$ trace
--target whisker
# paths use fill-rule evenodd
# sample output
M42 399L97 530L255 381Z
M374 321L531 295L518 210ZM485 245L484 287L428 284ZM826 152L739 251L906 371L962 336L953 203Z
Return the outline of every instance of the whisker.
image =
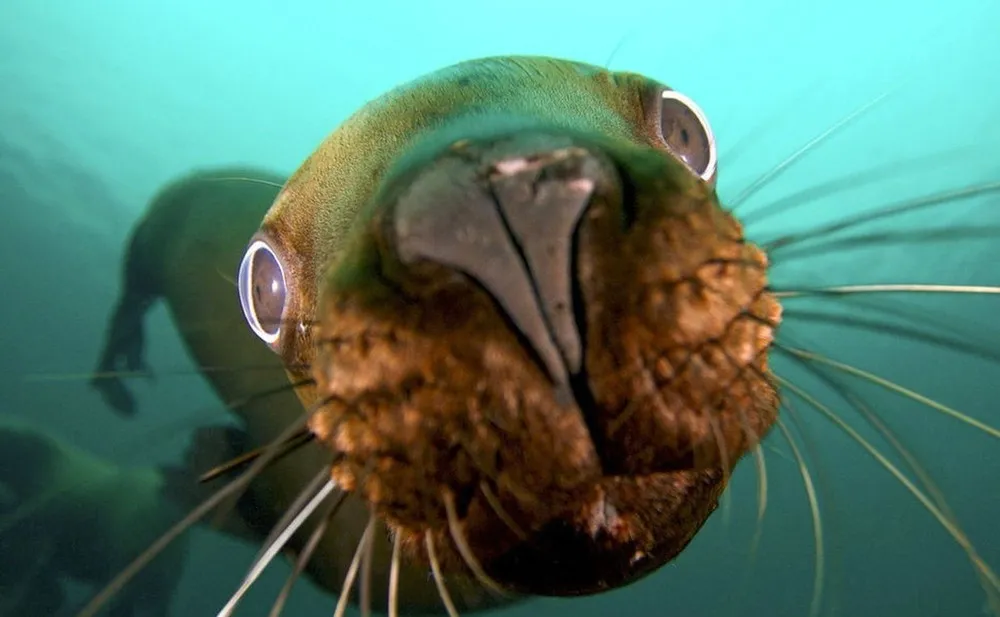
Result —
M905 294L876 294L835 294L821 297L832 299L839 303L834 306L845 306L852 316L869 313L887 317L889 321L853 317L849 325L863 328L876 327L882 330L895 326L905 336L991 360L1000 360L1000 351L985 346L972 344L970 340L987 340L991 337L1000 337L1000 330L991 330L987 324L964 321L959 328L953 320L943 320L940 312L925 310L917 310L913 303L896 303L895 298L906 298ZM782 314L792 318L811 319L811 315L795 308L791 308ZM830 318L817 316L816 319L843 320L843 315ZM784 307L794 307L794 303L786 303ZM940 335L931 335L931 331L944 333ZM974 333L967 328L974 327Z
M1000 430L948 406L927 397L896 383L864 370L832 359L816 353L786 346L779 343L775 343L776 348L789 354L811 361L824 364L832 367L842 372L854 375L951 417L977 429L993 437L1000 439Z
M989 360L1000 362L1000 352L993 349L948 336L933 334L914 326L902 325L898 323L865 317L835 314L822 311L788 310L782 313L786 323L796 320L839 324L858 329L884 334L888 333L957 351L973 356Z
M116 576L86 604L77 617L93 617L107 601L117 593L176 538L213 509L218 508L228 511L249 484L271 461L278 452L277 447L305 424L314 412L328 402L325 397L312 407L299 419L288 427L272 443L273 448L259 457L245 473L224 486L194 509L166 532L138 556Z
M509 516L486 481L480 482L480 489L489 505L508 528L523 541L529 539L525 531Z
M229 496L235 493L249 483L252 478L242 476L235 479L212 495L189 513L159 538L126 567L96 595L91 599L77 615L77 617L92 617L118 592L138 573L175 539L210 511L218 506Z
M321 515L321 519L310 535L295 563L292 570L278 595L268 617L279 617L290 595L292 589L314 553L336 513L348 494L342 490L336 499L329 503L326 509Z
M364 617L370 617L372 600L371 595L371 577L372 561L374 545L374 536L372 536L367 543L363 552L362 559L359 602L361 615Z
M450 617L459 617L459 614L448 591L440 568L440 564L436 554L435 545L430 530L425 531L425 544L428 557L431 567L432 575L440 598L449 616Z
M865 223L887 218L895 215L990 194L1000 192L1000 182L985 183L914 199L903 201L879 210L865 213L830 224L817 227L807 231L790 233L764 244L762 248L769 254L799 242L848 229Z
M399 617L398 606L398 595L399 577L401 557L401 537L399 533L394 533L389 576L388 603L388 617Z
M363 553L366 549L366 545L372 541L376 520L374 515L370 515L369 521L361 538L360 539L353 558L345 577L344 584L339 597L333 617L343 617L346 611L354 581L357 575Z
M808 94L815 89L816 83L802 88L800 93L786 103L779 106L761 121L756 121L750 130L728 147L728 149L720 154L720 163L724 163L727 168L732 168L733 164L749 149L759 146L761 138L771 133L785 121L789 118L791 110L800 109L805 102Z
M857 294L894 293L932 293L955 294L1000 294L1000 286L947 285L935 284L875 284L873 285L849 285L819 288L797 288L793 290L787 290L773 289L772 294L777 298L790 298L808 296Z
M264 543L265 549L259 553L238 589L219 612L217 617L230 617L242 599L272 561L284 548L293 535L316 510L337 486L330 478L330 469L322 470L302 491L266 539Z
M889 163L870 167L829 180L786 195L740 216L741 222L746 227L797 207L801 207L822 199L872 184L903 173L911 173L923 167L940 169L942 157L953 159L958 155L971 154L977 151L981 152L981 147L965 146L903 160L896 160Z
M731 504L732 500L730 488L729 487L731 475L729 464L729 458L721 428L716 420L711 415L711 411L706 414L714 438L717 444L720 458L720 463L722 467L723 481L726 487L721 496L722 518L724 528L728 530L731 523Z
M245 466L262 455L269 446L262 446L240 455L215 467L201 475L198 479L199 483L206 483L230 472ZM305 427L292 436L289 440L280 445L280 449L274 460L276 462L314 439L315 435Z
M221 279L230 284L234 289L238 289L238 281L229 274L223 271L222 269L217 267L216 269L216 273Z
M852 249L868 246L883 246L889 244L919 243L944 241L953 242L958 240L993 239L1000 237L1000 227L992 226L971 227L967 226L949 226L943 229L930 229L898 230L870 233L860 233L841 238L829 238L806 245L792 245L782 252L780 262L774 262L775 265L788 263L798 259L827 255L836 252L842 253Z
M810 507L814 537L815 556L814 569L813 595L811 600L809 613L810 617L816 617L820 612L825 575L825 556L822 521L820 513L819 503L812 477L805 459L799 449L791 432L783 421L779 418L776 423L791 449L800 471Z
M460 554L479 582L499 596L504 597L508 595L499 584L486 574L471 550L460 527L453 496L450 492L446 491L442 495L447 515L450 534Z
M958 525L957 518L947 501L943 492L912 452L906 448L898 437L889 427L860 397L853 393L845 383L830 373L833 369L812 364L802 358L792 357L795 362L826 384L858 412L887 442L900 456L917 478L931 498L942 512L954 525ZM977 570L977 577L995 613L1000 614L1000 594L991 587L988 580Z
M752 452L758 480L757 485L757 509L756 528L751 543L751 567L755 560L763 531L768 499L768 481L767 470L764 452L758 436L752 435L756 444ZM744 429L751 432L748 426Z
M807 392L786 379L776 375L774 377L786 388L818 411L855 441L887 471L892 475L911 493L940 524L966 553L973 565L981 574L993 589L1000 591L1000 580L995 573L978 554L968 538L957 524L953 523L918 487L876 448L852 427L829 408Z
M762 445L759 437L750 427L745 413L741 412L741 419L744 430L755 445L753 453L757 478L757 515L754 534L751 541L748 561L746 569L741 577L740 590L729 597L734 598L746 598L750 581L749 575L754 569L764 528L763 524L767 506L767 497L768 483L765 459Z
M225 403L225 409L229 411L235 411L249 404L271 396L289 391L293 391L300 387L308 385L315 384L315 380L310 378L297 381L266 389L240 399L235 399Z
M881 94L852 112L809 141L778 164L749 185L731 201L729 207L731 211L735 211L750 198L776 179L807 154L815 149L825 141L835 135L868 112L873 109L890 95L892 91L888 91Z
M163 376L178 377L187 377L198 376L204 373L232 373L256 371L278 371L283 369L273 364L265 365L229 366L208 366L179 369L159 370L142 370L100 371L73 373L35 373L22 375L22 379L26 382L36 383L57 382L67 382L118 379L146 379Z
M633 29L623 34L609 54L603 66L606 70L610 70L610 66L613 60L627 41L630 35L634 34L634 27Z
M206 181L217 182L244 182L273 187L279 189L283 188L283 184L275 182L257 178L241 176L228 176L226 177L217 177L205 178Z
M318 400L297 419L292 423L268 445L267 451L253 461L242 477L247 478L247 482L225 502L221 504L217 516L213 522L216 526L221 523L223 517L232 509L250 481L260 475L281 451L282 444L286 443L297 433L308 426L308 422L313 415L331 400L331 397L324 397Z

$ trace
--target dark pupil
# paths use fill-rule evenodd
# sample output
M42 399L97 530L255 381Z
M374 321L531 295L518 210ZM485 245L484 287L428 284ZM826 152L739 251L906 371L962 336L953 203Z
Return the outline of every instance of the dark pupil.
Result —
M684 161L698 174L704 173L709 163L710 155L710 146L707 140L707 136L700 130L701 124L696 115L684 104L675 100L668 99L663 102L661 117L661 128L663 140L673 153Z
M281 317L285 302L285 287L280 268L273 254L267 250L258 250L254 256L252 266L254 311L258 322L263 330L269 334L274 334L279 330Z

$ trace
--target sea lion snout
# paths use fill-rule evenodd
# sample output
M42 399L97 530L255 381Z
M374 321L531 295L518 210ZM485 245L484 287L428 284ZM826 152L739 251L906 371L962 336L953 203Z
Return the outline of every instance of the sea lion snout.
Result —
M664 152L623 142L598 147L574 137L528 132L482 142L464 142L397 174L378 194L372 214L320 282L314 373L319 394L330 401L310 424L315 434L343 456L332 472L339 485L359 492L402 538L404 549L419 559L427 533L439 544L446 567L463 568L451 530L459 519L465 539L486 570L520 591L576 594L631 580L681 550L715 505L722 475L773 423L776 405L762 351L769 343L778 305L766 290L766 259L757 248L744 241L737 222L721 208L712 189ZM560 561L565 554L586 555L587 568L567 569ZM562 570L561 582L549 574L541 588L533 580L549 568ZM653 529L674 528L675 535L662 536Z
M579 220L596 193L617 193L618 175L606 157L567 138L549 134L526 133L487 143L459 142L429 166L402 192L390 215L396 249L404 265L427 259L455 269L477 281L493 297L527 341L557 387L568 388L570 377L581 371L583 350L580 328L574 310L574 237Z

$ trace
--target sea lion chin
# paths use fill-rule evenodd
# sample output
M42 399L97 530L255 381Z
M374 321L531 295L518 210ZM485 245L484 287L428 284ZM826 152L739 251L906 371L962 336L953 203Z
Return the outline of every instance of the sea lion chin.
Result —
M331 135L285 185L247 249L239 275L241 300L249 326L283 359L294 383L313 378L315 385L298 390L304 405L317 408L308 427L337 456L330 473L339 486L360 496L392 532L406 557L454 572L472 571L486 584L535 595L581 595L629 584L680 554L714 510L734 465L766 434L777 417L778 397L769 375L768 354L781 309L767 288L767 257L744 239L740 223L721 207L714 191L716 148L707 121L692 100L649 78L550 58L504 57L461 63L392 91L359 111Z

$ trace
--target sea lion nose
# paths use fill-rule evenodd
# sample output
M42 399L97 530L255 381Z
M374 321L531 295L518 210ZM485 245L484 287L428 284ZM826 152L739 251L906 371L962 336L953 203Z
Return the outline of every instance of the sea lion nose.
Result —
M592 199L618 187L617 173L611 163L601 152L577 144L567 137L530 133L485 144L460 142L421 171L397 200L393 220L398 256L405 263L429 259L472 277L489 292L532 347L556 384L567 385L571 376L580 372L584 347L574 303L575 230Z

